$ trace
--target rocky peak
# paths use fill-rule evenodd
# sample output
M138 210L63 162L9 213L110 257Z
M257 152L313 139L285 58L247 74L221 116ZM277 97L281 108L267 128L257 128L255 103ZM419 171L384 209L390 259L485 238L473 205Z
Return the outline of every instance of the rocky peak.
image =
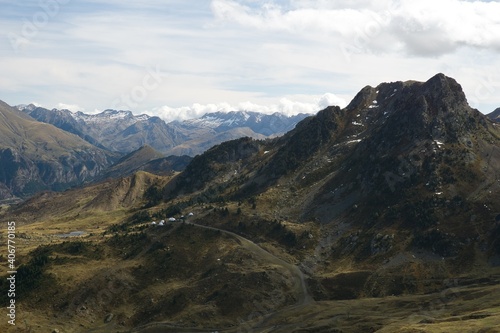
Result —
M461 86L455 80L440 73L434 76L425 82L412 81L387 83L383 83L374 88L368 85L360 91L346 109L347 113L352 117L351 122L360 134L368 129L381 128L384 138L392 140L403 140L410 141L416 138L426 139L456 141L478 127L484 121L477 111L470 108Z

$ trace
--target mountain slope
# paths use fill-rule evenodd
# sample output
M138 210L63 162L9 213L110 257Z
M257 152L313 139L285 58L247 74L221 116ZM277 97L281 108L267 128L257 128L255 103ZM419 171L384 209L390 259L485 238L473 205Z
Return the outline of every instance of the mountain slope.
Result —
M63 130L77 135L86 141L101 148L104 148L97 139L86 133L87 130L82 122L75 119L71 111L54 109L50 110L30 104L26 106L17 106L18 109L28 114L33 118L41 122L51 124Z
M219 133L210 131L208 133L203 129L198 131L194 131L189 134L192 138L185 142L176 146L168 151L167 153L173 155L184 155L195 156L202 153L215 146L224 142L245 137L249 137L255 139L265 139L266 136L256 133L247 127L236 127Z
M364 87L345 109L330 107L299 123L296 128L282 137L266 142L245 141L244 146L236 141L215 147L192 162L166 189L166 193L174 196L185 191L202 191L200 195L239 201L256 196L272 218L283 216L299 221L319 221L334 226L341 221L348 218L350 229L369 227L382 233L392 234L396 228L412 242L402 242L398 250L409 250L416 247L445 256L452 256L466 249L472 238L484 241L495 256L500 254L499 250L491 240L496 234L494 220L500 209L497 198L500 194L500 130L478 111L470 108L459 84L451 78L439 74L425 82L407 81L381 84L376 87ZM362 260L371 259L370 243L377 233L367 232L363 241L351 254ZM233 160L225 156L240 156L245 150L250 153ZM433 247L433 239L439 239L441 246ZM228 147L236 150L228 155ZM294 205L287 204L293 198Z
M497 109L487 115L490 119L496 122L500 122L500 108L497 108Z
M132 174L140 170L159 175L167 175L173 172L181 172L190 161L192 159L187 156L172 156L166 157L162 154L149 146L145 146L123 157L110 167L101 175L97 178L102 179L124 177Z
M26 196L47 189L60 189L90 180L111 164L115 157L114 155L97 148L74 135L47 124L35 121L30 117L0 101L0 162L2 166L0 174L0 183L5 185L4 189L9 189L9 193L3 196Z

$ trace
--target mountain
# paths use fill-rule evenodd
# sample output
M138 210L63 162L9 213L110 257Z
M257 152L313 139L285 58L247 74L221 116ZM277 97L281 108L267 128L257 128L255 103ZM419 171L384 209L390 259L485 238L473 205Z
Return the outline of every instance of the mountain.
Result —
M487 117L496 122L500 122L500 108L497 108L497 109L487 115Z
M224 143L193 159L183 172L167 185L164 192L168 200L183 197L210 202L250 202L269 221L277 220L305 223L312 221L322 226L322 235L318 241L324 250L316 254L314 269L308 270L318 299L330 298L334 290L326 286L336 266L349 259L352 271L373 267L375 273L366 275L360 294L372 288L371 295L385 295L389 292L402 293L416 287L403 283L397 286L389 284L390 279L407 279L399 273L411 267L413 258L427 266L418 274L438 274L433 270L443 266L442 257L446 262L446 269L465 274L476 274L467 266L473 262L490 268L500 263L499 222L500 205L497 199L500 195L500 130L482 114L469 106L462 88L454 79L439 74L424 82L411 81L387 83L363 88L346 108L330 107L302 121L291 131L282 137L267 141L244 139ZM228 220L214 224L233 231L242 230L251 235L250 226L241 227ZM431 291L419 285L419 291Z
M94 146L74 135L50 125L39 122L22 112L0 101L1 120L0 125L0 160L1 168L0 177L2 200L17 197L25 197L40 191L50 189L54 190L67 188L69 186L79 184L92 179L113 162L116 156Z
M201 153L214 146L223 142L244 137L250 137L256 139L264 139L269 137L278 136L283 134L294 128L297 123L309 115L301 114L293 116L288 116L278 113L268 115L256 112L246 111L232 111L230 112L220 112L208 113L201 117L180 122L176 121L169 123L189 139L168 151L167 154L178 155L183 154L194 156Z
M184 155L195 156L204 152L212 147L224 142L240 138L247 137L255 139L266 139L267 137L261 134L256 133L247 127L237 127L218 133L212 130L208 130L205 128L200 128L187 132L191 139L170 149L166 154L173 155Z
M167 175L173 172L181 172L192 159L188 156L172 156L166 157L161 153L148 146L143 146L137 150L123 157L110 167L103 172L99 177L99 179L116 178L128 176L140 170L159 175Z
M498 125L470 106L460 85L453 79L439 73L425 82L401 81L363 87L346 108L329 107L305 119L283 136L261 141L246 137L221 143L194 157L183 172L165 177L153 176L140 172L133 176L59 194L45 193L0 214L1 218L21 221L15 230L24 244L44 244L30 253L28 245L18 247L24 261L18 281L24 286L16 300L45 331L57 327L64 331L209 332L390 332L498 332L500 288L500 131ZM60 239L53 233L85 232L84 236ZM138 156L154 154L147 146ZM3 275L1 286L7 288L7 275ZM165 226L151 223L165 219ZM9 302L3 292L2 304Z
M184 136L176 131L174 127L169 126L158 117L151 117L145 114L136 116L129 111L106 110L98 114L91 115L80 112L74 113L68 110L60 110L54 109L50 110L29 105L27 106L19 106L17 107L39 121L52 124L57 127L75 134L94 145L105 148L111 151L123 153L129 153L138 149L145 145L149 145L159 151L164 152L182 142L186 140Z
M181 126L188 129L197 128L208 128L220 133L238 127L249 127L253 132L267 136L283 134L293 129L297 123L309 115L304 114L300 114L293 116L287 116L277 112L273 114L269 115L261 113L248 111L233 111L229 112L221 112L207 113L200 118L183 121Z
M50 124L79 136L93 145L116 152L130 153L147 144L165 155L187 155L194 156L217 144L229 140L247 136L259 139L282 134L293 128L297 122L304 118L305 114L288 117L278 113L267 115L255 112L241 111L208 113L200 118L180 122L176 121L166 124L161 118L144 115L135 116L129 111L106 110L98 114L91 115L80 112L74 113L68 110L47 109L30 105L18 105L18 109L28 114L36 120Z

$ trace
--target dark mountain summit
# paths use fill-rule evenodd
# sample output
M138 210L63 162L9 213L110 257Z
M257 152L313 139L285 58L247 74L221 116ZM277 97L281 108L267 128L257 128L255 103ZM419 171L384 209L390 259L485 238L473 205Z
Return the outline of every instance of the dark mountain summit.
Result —
M472 210L476 216L482 216L484 230L491 230L494 212L500 211L496 197L500 194L500 130L477 110L470 108L461 87L454 79L439 74L424 82L411 81L388 83L363 88L346 108L330 107L304 120L283 137L266 141L245 140L225 143L194 159L179 178L178 190L184 192L189 188L240 200L257 195L266 197L276 186L295 197L294 206L273 207L276 216L292 216L301 221L315 220L331 224L348 217L352 225L389 226L402 229L425 239L425 235L436 233L448 241L439 253L450 255L457 252L472 233L481 238L468 223ZM454 231L454 239L443 236ZM414 240L414 244L428 244L422 240ZM484 204L489 208L483 212Z

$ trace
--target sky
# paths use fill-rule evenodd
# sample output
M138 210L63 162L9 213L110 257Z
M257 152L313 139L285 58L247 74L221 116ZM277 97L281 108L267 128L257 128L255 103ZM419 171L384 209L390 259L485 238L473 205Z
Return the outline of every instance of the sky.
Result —
M96 113L110 108L157 115L167 121L189 119L213 111L249 110L269 113L280 112L287 114L314 113L330 105L344 106L366 85L375 86L382 82L414 80L425 81L440 72L456 79L462 86L471 105L486 114L500 106L500 1L421 0L417 1L391 0L368 1L364 0L153 0L134 2L111 0L28 0L22 1L0 0L0 99L11 105L34 103L47 108L62 108L89 113Z

